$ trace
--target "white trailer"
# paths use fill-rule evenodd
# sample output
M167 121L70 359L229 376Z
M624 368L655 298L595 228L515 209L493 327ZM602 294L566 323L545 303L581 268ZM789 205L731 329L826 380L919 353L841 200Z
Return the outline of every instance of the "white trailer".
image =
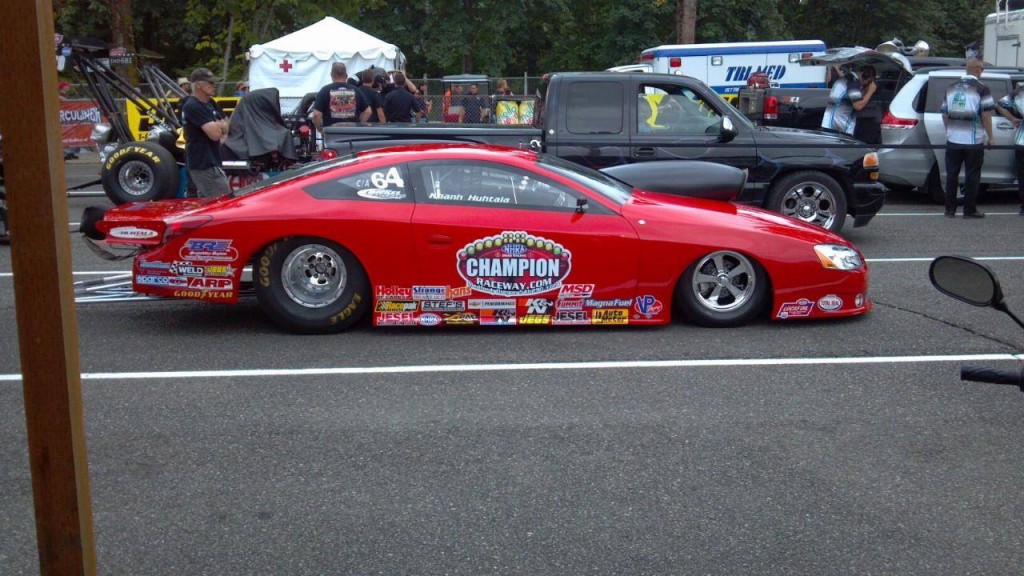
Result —
M985 20L984 43L984 59L994 66L1003 67L1024 67L1024 52L1021 48L1024 37L1024 9L1016 10L1002 10L988 15Z

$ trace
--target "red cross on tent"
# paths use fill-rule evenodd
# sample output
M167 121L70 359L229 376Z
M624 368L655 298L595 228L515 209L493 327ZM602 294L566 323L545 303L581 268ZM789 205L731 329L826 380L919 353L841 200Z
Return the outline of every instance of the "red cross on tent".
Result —
M286 73L288 73L291 68L293 68L293 64L289 63L287 59L286 59L278 66Z

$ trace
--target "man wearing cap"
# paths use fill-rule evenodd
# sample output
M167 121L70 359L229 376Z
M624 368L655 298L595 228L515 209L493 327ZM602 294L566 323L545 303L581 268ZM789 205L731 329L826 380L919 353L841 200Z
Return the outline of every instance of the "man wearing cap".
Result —
M213 97L216 93L216 78L208 68L196 68L189 77L192 89L192 97L185 101L182 110L186 143L186 166L200 197L215 197L229 194L230 190L226 176L221 167L220 147L227 137L229 125L227 119L213 103Z
M191 87L188 78L184 77L180 77L177 81L178 86L187 93L191 93Z

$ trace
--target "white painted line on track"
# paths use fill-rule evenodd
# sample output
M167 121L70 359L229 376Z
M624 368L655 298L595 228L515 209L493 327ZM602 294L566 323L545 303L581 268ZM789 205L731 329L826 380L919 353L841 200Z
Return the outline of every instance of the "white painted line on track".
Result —
M77 276L101 276L122 274L131 273L132 269L125 269L127 270L103 271L76 271L71 274ZM8 278L13 277L13 272L0 272L0 278Z
M194 371L85 373L81 375L81 380L121 380L276 377L437 373L452 372L484 372L505 371L635 369L725 367L729 368L750 366L759 367L812 365L888 364L942 362L980 362L1013 360L1024 361L1024 354L1001 353L965 355L822 358L708 359L686 360L638 361L553 362L547 363L408 366L351 367L291 369L250 369ZM21 374L0 374L0 382L21 381Z
M915 262L931 262L935 257L896 257L892 258L866 258L867 263L892 263ZM971 257L975 260L982 261L1017 261L1024 260L1024 256L1001 256L999 257Z
M944 216L944 211L939 211L937 212L880 212L875 215L875 217L937 217ZM985 214L989 216L1019 216L1019 210L1015 210L1010 212L997 212L985 211Z

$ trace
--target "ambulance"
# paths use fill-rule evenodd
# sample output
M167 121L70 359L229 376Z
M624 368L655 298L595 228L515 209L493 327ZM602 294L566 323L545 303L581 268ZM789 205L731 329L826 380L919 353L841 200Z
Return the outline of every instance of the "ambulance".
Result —
M767 73L772 87L791 88L826 88L825 66L802 66L796 62L801 59L824 55L827 49L821 40L802 40L797 41L784 41L664 45L643 50L638 63L650 65L652 72L683 75L699 79L720 94L735 94L746 85L750 76L757 72Z

